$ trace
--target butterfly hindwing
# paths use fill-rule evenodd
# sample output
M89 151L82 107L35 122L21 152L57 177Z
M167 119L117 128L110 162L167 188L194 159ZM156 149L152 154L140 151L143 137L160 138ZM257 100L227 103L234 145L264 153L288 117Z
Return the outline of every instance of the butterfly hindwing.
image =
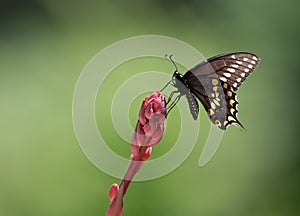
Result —
M227 84L223 85L224 83L218 79L211 77L201 81L201 84L195 85L191 88L191 92L200 100L208 114L212 122L222 129L225 130L229 124L228 123L234 120L238 123L239 122L236 118L237 109L236 108L237 102L235 93L232 91L229 93L227 88L231 88ZM235 111L231 110L233 113L233 115L229 114L231 108L235 109ZM232 106L230 107L229 100ZM223 86L227 87L226 90ZM234 104L233 101L231 101L234 100Z
M230 86L226 83L222 81L221 81L226 102L226 119L223 123L222 126L223 128L221 129L225 129L227 128L232 124L233 124L238 127L244 128L240 121L239 121L237 117L238 112L237 105L238 107L238 102L236 94Z

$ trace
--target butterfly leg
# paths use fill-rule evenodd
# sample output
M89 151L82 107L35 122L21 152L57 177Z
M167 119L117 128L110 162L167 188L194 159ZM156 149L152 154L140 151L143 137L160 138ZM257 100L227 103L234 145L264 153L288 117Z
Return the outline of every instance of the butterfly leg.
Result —
M179 91L172 91L174 92L170 92L172 93L170 94L166 103L166 104L170 104L168 103L170 102L172 97L173 97L174 93L179 93Z
M159 91L161 92L173 81L171 80L166 83L166 85Z
M169 112L175 107L177 103L180 99L182 95L180 95L182 94L178 95L167 109L167 116Z

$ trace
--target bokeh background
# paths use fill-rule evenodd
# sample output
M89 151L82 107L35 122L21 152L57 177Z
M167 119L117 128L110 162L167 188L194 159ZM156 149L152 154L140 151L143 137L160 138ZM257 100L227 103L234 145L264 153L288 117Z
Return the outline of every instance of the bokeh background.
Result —
M248 130L243 132L233 127L227 130L217 154L207 166L199 169L198 160L207 136L208 126L201 130L197 146L187 160L173 172L156 180L133 183L126 194L124 215L243 215L260 216L295 215L299 212L300 190L300 147L296 134L299 130L298 98L300 18L299 13L300 1L287 0L283 1L259 0L246 1L232 0L141 1L137 0L130 1L62 0L0 0L0 198L0 215L7 216L44 215L104 215L109 205L107 191L111 184L120 181L100 171L87 160L77 142L72 123L72 98L76 82L83 68L97 52L114 42L131 36L153 34L175 37L192 45L208 57L221 53L236 51L250 51L262 57L260 66L239 91L239 117ZM105 128L106 137L111 137L113 150L127 158L130 153L128 146L117 135L109 121L102 121L103 113L108 112L110 107L101 107L101 101L96 100L98 129ZM148 59L124 66L128 71L157 70L172 74L173 69L168 62ZM168 135L155 149L152 157L157 157L172 147L172 134L178 134L176 109L168 123ZM141 94L131 107L130 121L134 124L142 96ZM110 102L112 92L125 77L111 76L116 78L115 83L102 99ZM211 124L204 114L200 119L207 125Z

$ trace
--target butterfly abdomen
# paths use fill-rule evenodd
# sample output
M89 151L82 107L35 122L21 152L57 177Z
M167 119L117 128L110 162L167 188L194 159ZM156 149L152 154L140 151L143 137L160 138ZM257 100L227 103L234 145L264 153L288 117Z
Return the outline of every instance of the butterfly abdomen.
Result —
M199 110L199 106L197 101L194 95L189 91L188 92L187 90L186 95L189 105L190 111L195 121L196 119L197 121Z

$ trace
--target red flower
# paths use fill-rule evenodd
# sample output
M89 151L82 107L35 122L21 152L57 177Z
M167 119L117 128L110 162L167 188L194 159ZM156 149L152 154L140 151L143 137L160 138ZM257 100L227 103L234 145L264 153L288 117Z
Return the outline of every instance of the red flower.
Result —
M144 161L148 159L150 155L152 150L152 146L156 145L161 139L164 131L164 123L166 116L166 102L164 97L161 92L154 92L149 96L145 98L142 105L139 113L139 117L132 139L130 147L131 147L132 154L130 157L131 162L127 171L119 187L117 184L113 184L110 188L109 193L109 197L112 202L107 212L107 216L121 216L123 209L123 197L125 194L130 183L134 176L139 170L143 164Z

